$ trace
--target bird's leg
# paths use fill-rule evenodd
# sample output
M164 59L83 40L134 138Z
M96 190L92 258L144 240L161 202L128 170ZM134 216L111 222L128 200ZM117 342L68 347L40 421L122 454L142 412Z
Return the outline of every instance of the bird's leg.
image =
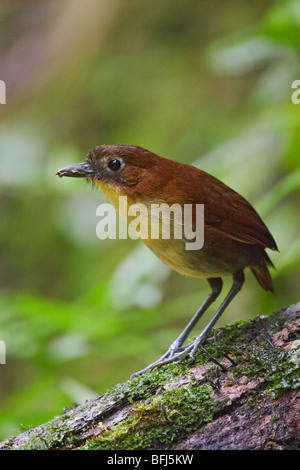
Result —
M223 283L221 278L209 278L208 281L211 288L211 292L201 306L196 312L193 317L178 337L172 344L167 351L163 357L173 357L177 353L181 351L181 347L199 320L212 303L216 300L220 293L221 292ZM184 350L186 349L184 346Z
M219 319L227 307L233 299L241 289L245 280L243 271L239 271L233 275L233 283L231 288L228 294L214 316L202 332L191 345L189 349L189 353L192 358L194 354L199 347L199 346L204 344L217 320Z
M187 325L175 341L172 343L167 352L156 361L148 366L144 369L133 374L130 378L133 378L146 372L147 371L152 369L174 361L179 357L184 356L189 349L193 343L191 343L185 346L182 346L184 342L199 320L208 308L216 299L219 295L221 291L223 283L221 278L209 278L208 281L211 288L211 292L201 306L194 315L190 322Z

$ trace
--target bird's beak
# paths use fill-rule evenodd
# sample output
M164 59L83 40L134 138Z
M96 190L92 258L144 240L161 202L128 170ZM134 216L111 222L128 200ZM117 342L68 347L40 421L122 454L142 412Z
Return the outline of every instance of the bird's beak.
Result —
M88 162L83 162L81 163L76 164L60 169L56 174L60 177L66 176L69 177L90 178L91 178L95 175L95 171L91 168Z

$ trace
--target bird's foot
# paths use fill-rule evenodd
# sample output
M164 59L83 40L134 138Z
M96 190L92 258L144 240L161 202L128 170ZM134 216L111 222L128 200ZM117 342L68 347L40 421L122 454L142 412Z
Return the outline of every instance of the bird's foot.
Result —
M153 363L149 365L145 368L132 374L130 378L132 379L145 373L149 371L162 366L176 361L177 360L181 359L187 355L188 351L187 352L185 349L178 352L174 352L174 354L171 354L169 349L163 356Z
M192 358L196 349L200 346L200 342L197 343L196 347L193 346L198 339L184 346L182 346L175 341L170 347L167 352L156 361L145 368L139 371L132 374L130 378L132 379L149 371L167 364L177 361L181 360L189 354Z
M154 369L173 362L181 360L188 355L192 358L194 358L194 355L197 349L201 348L207 342L216 341L217 334L214 338L207 338L207 332L202 332L195 340L191 342L184 346L182 346L180 342L176 341L170 346L166 353L153 363L149 365L145 368L131 375L130 379L132 379Z

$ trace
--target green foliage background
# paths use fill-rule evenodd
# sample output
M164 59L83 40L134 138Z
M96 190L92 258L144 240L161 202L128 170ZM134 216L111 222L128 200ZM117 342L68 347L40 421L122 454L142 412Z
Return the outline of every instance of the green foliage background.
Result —
M183 277L169 271L139 242L131 240L98 240L96 236L96 207L105 199L80 180L58 179L54 173L61 167L83 160L89 148L105 143L123 143L140 145L168 158L193 164L217 176L252 202L267 223L279 246L280 253L270 253L277 270L273 273L276 289L275 295L264 293L248 272L245 287L220 321L219 325L271 312L298 301L300 248L299 234L300 168L300 107L291 102L292 82L299 79L300 1L233 0L229 2L197 0L138 0L39 1L2 1L0 8L0 79L6 82L8 104L0 106L0 249L0 339L6 343L6 365L0 365L0 435L1 439L20 431L20 427L37 425L60 413L63 408L96 396L158 357L178 334L209 291L205 281ZM231 282L225 281L224 295Z

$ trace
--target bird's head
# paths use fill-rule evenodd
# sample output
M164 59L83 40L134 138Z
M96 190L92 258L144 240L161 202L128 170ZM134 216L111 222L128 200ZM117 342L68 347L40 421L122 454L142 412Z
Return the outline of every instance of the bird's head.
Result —
M116 197L120 195L125 195L137 201L141 201L145 199L152 199L164 185L164 181L168 181L170 176L168 168L173 163L169 160L162 158L151 152L141 147L129 145L103 145L95 148L88 153L85 161L81 163L75 164L59 170L56 174L61 177L65 176L70 177L85 178L101 188L106 197L113 202Z

